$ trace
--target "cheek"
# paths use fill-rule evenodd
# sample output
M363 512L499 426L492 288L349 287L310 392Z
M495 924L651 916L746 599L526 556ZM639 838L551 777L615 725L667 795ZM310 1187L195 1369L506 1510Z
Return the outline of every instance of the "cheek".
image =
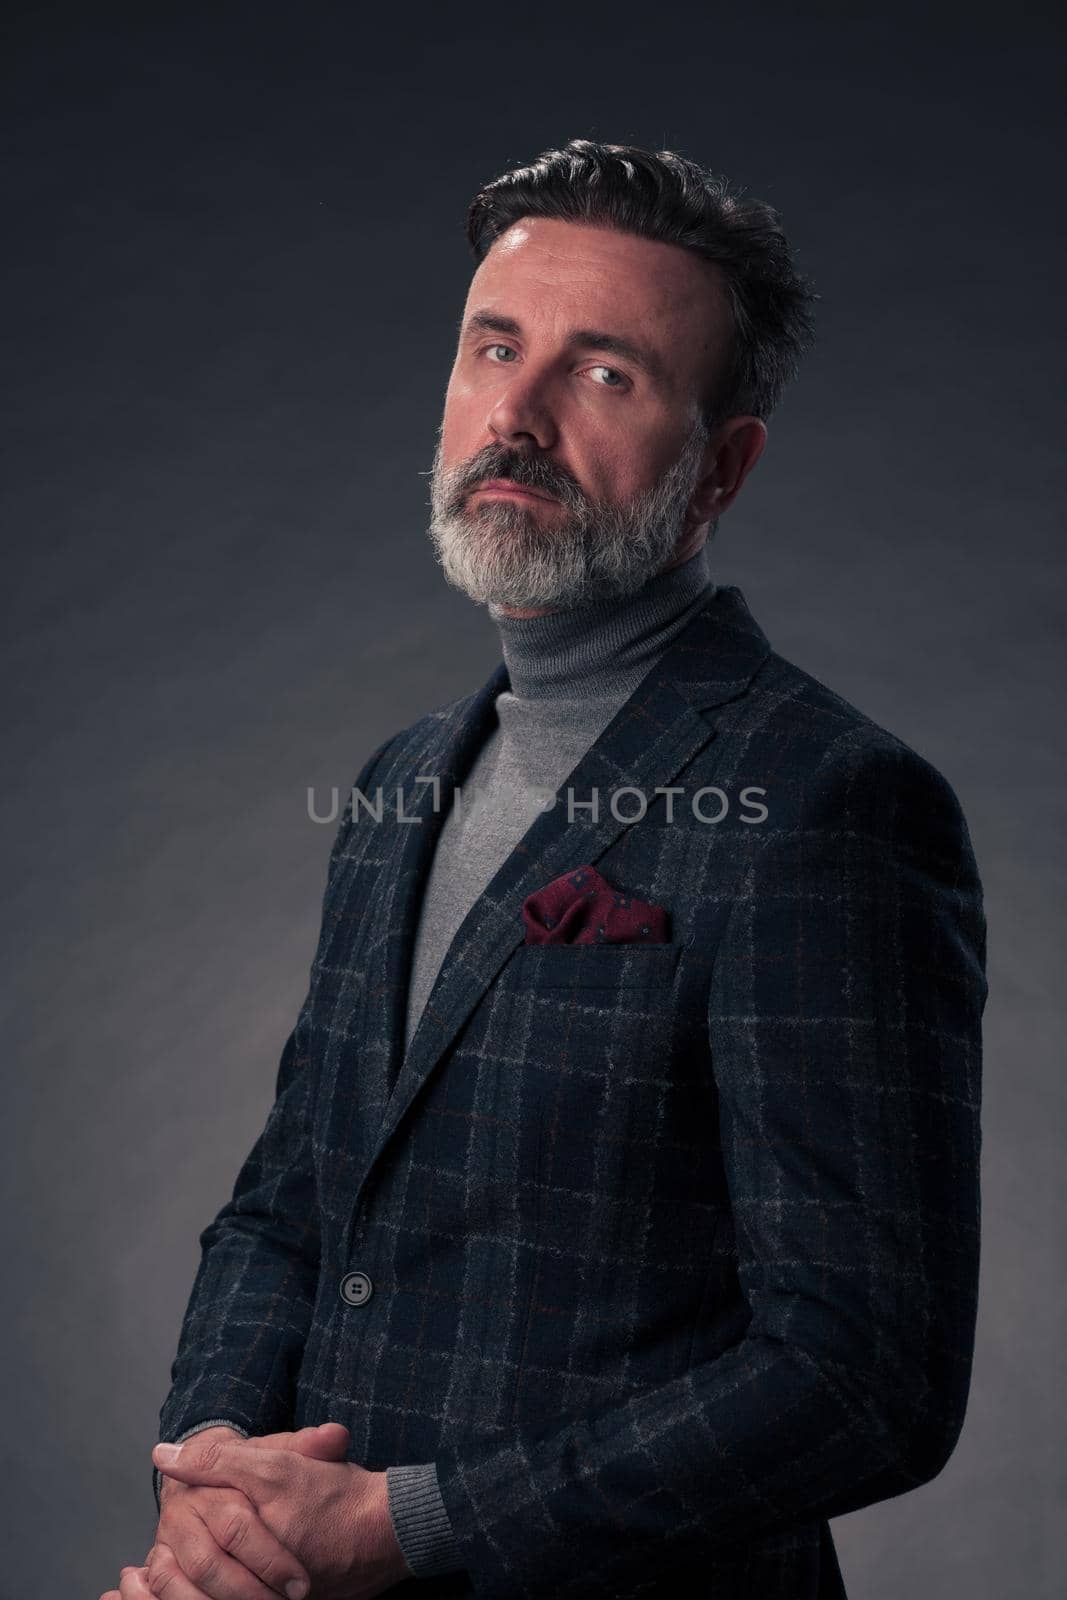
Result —
M445 393L445 414L468 402L472 391L469 380L462 375L458 371L454 371L451 376Z
M442 418L440 441L442 460L446 468L452 468L468 459L475 449L475 437L477 430L469 395L462 384L449 386Z
M594 471L606 473L610 498L620 503L631 502L636 496L648 494L677 461L683 447L683 441L676 442L653 426L624 427L619 425L603 442Z
M587 493L596 499L617 502L628 500L639 488L639 481L635 473L635 460L641 453L637 441L629 442L625 434L615 429L606 429L603 433L584 442L578 470Z
M486 408L484 395L478 395L477 387L468 379L453 373L445 393L445 409L442 414L442 442L453 447L453 456L469 456L473 440L485 431Z

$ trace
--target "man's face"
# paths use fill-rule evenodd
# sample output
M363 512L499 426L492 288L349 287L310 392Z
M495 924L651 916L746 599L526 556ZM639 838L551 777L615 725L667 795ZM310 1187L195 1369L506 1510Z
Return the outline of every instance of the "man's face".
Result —
M716 453L701 420L702 401L727 352L730 313L715 269L684 249L598 227L530 217L515 224L497 240L471 279L431 477L431 538L448 578L476 600L514 607L571 606L592 598L632 593L676 553L698 549L696 534L712 513L707 478Z

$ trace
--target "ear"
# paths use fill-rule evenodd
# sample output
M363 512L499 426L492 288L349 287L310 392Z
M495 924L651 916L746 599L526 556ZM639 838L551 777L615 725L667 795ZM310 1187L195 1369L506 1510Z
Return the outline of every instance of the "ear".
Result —
M707 444L700 477L691 502L690 513L696 525L720 516L734 500L765 447L768 431L763 421L753 416L744 415L727 418L713 429Z
M704 526L717 512L719 501L719 455L720 447L716 429L712 431L707 442L701 460L698 477L683 521L686 528L698 528Z

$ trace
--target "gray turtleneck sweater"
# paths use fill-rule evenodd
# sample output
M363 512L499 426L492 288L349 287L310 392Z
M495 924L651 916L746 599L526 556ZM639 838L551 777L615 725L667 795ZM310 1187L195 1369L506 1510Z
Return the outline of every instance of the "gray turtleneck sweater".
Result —
M447 950L471 906L534 821L546 798L557 790L670 643L714 593L704 548L684 563L649 580L637 593L621 601L599 601L530 618L512 618L491 605L512 687L495 698L496 721L476 757L459 798L444 818L422 899L409 984L405 1039L411 1038ZM438 1486L435 1462L387 1468L388 1503L398 1542L416 1578L460 1570L464 1566ZM214 1418L187 1429L180 1439L212 1426L228 1426L247 1438L244 1428L227 1418ZM154 1478L158 1498L160 1478L156 1468Z
M422 898L408 993L405 1040L410 1041L447 950L472 904L663 650L712 593L705 548L682 565L656 576L625 602L596 602L531 618L512 618L489 606L499 630L511 688L495 697L496 720L443 824Z
M599 601L530 618L512 618L491 605L489 611L498 627L511 687L495 698L496 721L478 753L459 796L445 817L432 860L421 905L408 992L406 1038L409 1043L447 950L471 906L544 807L670 643L713 594L705 547L686 562L649 580L637 593L621 601ZM463 1567L432 1463L387 1468L388 1502L399 1544L415 1577L426 1577Z

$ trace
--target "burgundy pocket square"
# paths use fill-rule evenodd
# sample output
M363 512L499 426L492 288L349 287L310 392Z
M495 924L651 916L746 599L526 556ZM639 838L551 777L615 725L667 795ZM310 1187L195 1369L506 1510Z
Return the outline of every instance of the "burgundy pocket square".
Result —
M642 900L612 887L592 865L583 865L566 872L526 897L522 907L526 944L666 943L669 939L668 914L664 907Z

